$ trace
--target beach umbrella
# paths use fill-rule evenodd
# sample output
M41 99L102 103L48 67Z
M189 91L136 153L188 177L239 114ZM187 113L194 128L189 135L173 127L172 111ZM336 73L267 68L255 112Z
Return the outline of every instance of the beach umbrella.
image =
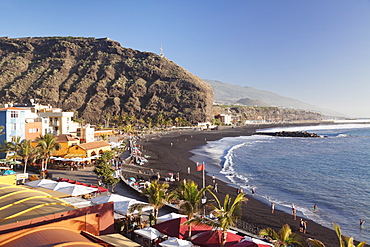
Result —
M161 216L157 218L157 220L164 221L170 220L183 217L187 217L186 215L178 214L179 213L175 213L171 212L173 213L169 213Z
M2 174L5 175L9 175L16 174L16 172L12 170L7 170Z
M203 247L219 247L221 243L222 234L222 230L215 230L211 231L208 231L201 234L192 240L190 241L195 245L197 245ZM226 238L226 242L224 246L225 247L230 247L235 245L240 242L243 238L243 237L233 233L229 232L227 232Z
M275 245L265 242L265 241L254 238L250 238L252 237L245 236L243 240L234 246L237 247L271 247Z
M175 238L171 238L163 242L159 243L159 245L166 247L190 247L194 246L191 242L186 240Z
M143 237L148 239L153 240L157 238L162 235L159 231L151 227L146 227L146 228L135 230L133 231L137 234Z
M36 188L37 187L39 187L44 184L57 184L58 182L48 179L42 179L40 180L36 180L25 183L25 185Z
M180 239L186 239L190 236L188 231L189 227L188 225L183 225L183 223L188 220L187 219L186 217L179 217L181 218L177 218L159 223L153 226L154 228L158 230L162 233L172 237L176 237ZM208 231L212 229L212 227L207 225L202 224L198 224L196 225L192 225L191 228L191 232L192 236L202 232Z

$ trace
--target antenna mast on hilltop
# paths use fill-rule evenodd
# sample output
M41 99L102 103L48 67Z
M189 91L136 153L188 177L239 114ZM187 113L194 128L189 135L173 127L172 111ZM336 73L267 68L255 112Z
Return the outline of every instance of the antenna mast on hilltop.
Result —
M162 48L162 43L160 46L160 51L159 55L160 57L164 57L163 49Z

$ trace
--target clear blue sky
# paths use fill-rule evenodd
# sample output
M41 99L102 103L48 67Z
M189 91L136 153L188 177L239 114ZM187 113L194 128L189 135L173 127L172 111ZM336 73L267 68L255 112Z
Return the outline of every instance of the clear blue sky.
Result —
M108 37L121 43L123 47L158 53L161 43L166 57L201 78L216 80L236 85L248 86L273 92L312 104L341 112L353 117L370 117L370 0L311 0L307 1L293 0L189 0L185 1L167 0L65 0L61 1L43 0L2 0L0 4L0 36L18 37L39 36L59 36Z

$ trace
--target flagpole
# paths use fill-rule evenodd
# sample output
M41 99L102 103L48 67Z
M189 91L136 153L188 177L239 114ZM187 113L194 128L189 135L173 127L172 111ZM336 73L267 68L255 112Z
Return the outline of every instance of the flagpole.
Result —
M203 190L205 187L205 165L203 161L202 166L203 170L202 168L203 181ZM203 192L203 198L202 200L203 204L206 203L207 199L206 198L205 192ZM206 210L204 206L204 210L203 215L206 216Z
M203 165L203 171L202 169L203 175L203 188L205 188L205 166L204 161L202 165Z

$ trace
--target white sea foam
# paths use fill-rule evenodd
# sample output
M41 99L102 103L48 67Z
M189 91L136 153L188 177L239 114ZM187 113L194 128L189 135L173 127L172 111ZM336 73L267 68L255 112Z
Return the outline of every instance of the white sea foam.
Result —
M312 131L317 130L315 131L324 130L328 130L347 129L355 129L370 128L370 124L339 124L337 125L326 125L306 126L287 127L283 127L272 128L257 130L256 132L264 133L265 132L271 132L290 131Z

